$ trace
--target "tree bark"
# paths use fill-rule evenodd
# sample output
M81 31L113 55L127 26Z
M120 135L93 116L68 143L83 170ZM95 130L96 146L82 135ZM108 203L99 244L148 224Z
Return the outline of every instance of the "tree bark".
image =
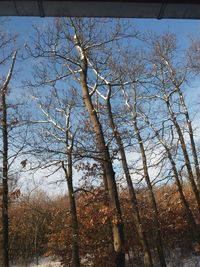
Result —
M198 189L199 193L200 191L200 170L198 157L195 143L193 130L192 123L190 119L189 113L185 102L184 97L179 87L177 85L178 94L179 92L180 101L183 107L187 125L188 126L190 141L191 148L194 161L195 166L196 178Z
M80 84L82 89L83 99L85 106L89 114L92 125L96 136L97 146L99 150L101 157L101 161L104 167L108 187L109 207L111 211L112 215L112 220L111 218L112 226L113 244L115 256L115 263L116 267L125 267L124 234L123 225L120 204L118 196L117 187L115 179L115 173L113 169L112 162L110 156L109 150L107 146L105 141L101 123L100 122L96 111L92 102L87 83L87 59L83 49L78 40L75 44L80 58L81 64L80 80ZM78 39L77 35L76 37L77 41Z
M129 193L132 205L133 211L133 217L139 239L140 242L143 249L144 255L144 266L148 267L152 267L153 263L150 250L146 236L143 230L140 216L139 212L138 203L136 196L135 190L133 185L130 173L123 144L121 137L118 131L113 118L112 109L110 101L110 94L109 94L106 102L107 106L108 115L110 126L113 132L116 142L118 146L122 162L122 165L126 179L128 185ZM111 88L108 89L111 90Z
M187 201L183 192L183 189L179 179L178 171L177 170L175 161L174 161L170 152L171 151L167 151L169 160L170 160L172 167L173 172L174 174L175 180L178 190L183 207L185 210L189 225L191 226L192 230L193 237L195 241L199 243L200 241L200 235L195 219Z
M186 167L187 169L189 182L190 182L194 195L198 206L199 214L200 212L200 194L196 185L194 177L190 160L186 146L184 137L181 129L177 121L173 111L172 111L169 99L168 99L165 101L172 121L176 129L179 139L185 162Z
M165 142L160 135L159 131L153 127L153 126L147 118L145 118L145 122L152 128L157 138L160 143L164 148L167 154L169 160L171 164L173 173L174 175L176 186L177 186L180 197L181 202L184 209L185 210L188 222L192 229L192 232L194 241L198 242L199 244L200 240L200 235L199 230L196 223L195 218L185 197L181 183L179 177L178 171L176 165L169 147L168 146Z
M2 194L3 199L2 202L2 232L3 230L2 237L2 241L3 245L2 249L3 255L3 267L9 267L9 230L8 209L8 139L7 118L7 111L6 98L6 94L5 89L2 93L2 113L2 124L3 144L3 169Z
M74 193L72 177L72 158L69 152L68 154L68 159L67 170L63 163L62 162L63 166L62 166L64 170L68 188L69 201L71 218L72 222L72 263L72 267L80 267L80 263L79 246L79 237L78 220L77 216L76 203Z
M6 96L8 92L8 87L13 71L16 59L17 52L15 51L13 54L12 63L9 71L5 81L0 91L1 96L2 114L2 125L3 147L3 168L2 195L2 233L2 246L3 267L9 267L9 227L8 206L8 130L7 113L7 109Z
M177 81L176 76L176 72L173 68L169 61L164 57L163 57L170 72L172 81L175 87L175 92L177 92L179 96L180 102L181 106L182 104L183 111L186 121L187 126L190 140L190 144L192 152L192 154L194 162L196 175L196 180L199 193L200 191L200 169L197 151L196 148L193 129L188 110L183 94L181 89L181 85L183 81L182 79L181 83Z
M135 112L133 119L133 124L138 142L140 148L140 152L141 154L143 167L144 175L150 195L150 199L153 210L153 218L155 229L156 246L157 248L159 258L161 266L162 267L166 267L165 257L164 254L162 241L161 232L159 220L159 214L158 212L156 200L154 194L149 175L148 170L146 155L143 143L142 137L141 137L139 128L137 124L137 120L136 109Z
M76 206L74 194L73 185L71 177L72 170L70 170L70 172L67 180L69 195L70 209L72 220L72 266L75 267L80 267L80 263L79 246L78 222L77 215ZM71 166L67 169L72 169Z

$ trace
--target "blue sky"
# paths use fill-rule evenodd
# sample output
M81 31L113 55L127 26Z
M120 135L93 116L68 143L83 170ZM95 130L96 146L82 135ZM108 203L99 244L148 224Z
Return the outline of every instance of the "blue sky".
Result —
M194 37L200 37L200 20L167 20L145 19L132 19L131 22L137 29L144 33L145 32L152 31L158 33L167 32L171 32L176 34L178 38L179 45L183 49L187 47L189 43L189 38ZM7 29L5 30L15 33L19 33L19 40L21 45L27 42L31 33L32 29L32 25L38 25L42 28L50 20L53 18L47 18L25 17L11 17L7 23ZM197 95L200 95L199 87L200 83L197 79L193 87L192 87L187 95L187 101L194 104L197 99ZM30 62L25 61L21 67L20 61L18 63L20 68L22 72L19 76L21 80L21 75L25 79L30 77L32 67ZM20 80L17 79L17 86L20 87ZM47 187L45 182L41 187ZM198 116L195 119L199 122ZM15 88L16 90L16 79L15 81ZM50 193L52 188L49 188ZM15 96L17 91L15 90ZM60 189L57 190L60 192Z
M179 47L183 49L187 47L189 43L190 38L200 36L200 20L179 20L169 19L165 20L149 19L130 19L131 23L140 31L144 33L150 31L158 33L169 32L175 33L177 35ZM42 29L52 18L25 17L24 17L10 17L7 23L7 31L14 33L18 33L19 35L20 46L23 46L28 40L32 30L32 25L39 25ZM31 71L31 67L30 69L27 68L27 64L23 64L25 65L26 75L22 76L29 76ZM23 69L23 65L19 67ZM29 61L29 66L31 65Z
M134 25L139 29L143 31L147 31L150 30L158 32L168 31L173 32L178 35L181 41L186 42L186 38L191 35L195 36L200 34L200 21L198 20L179 20L169 19L165 20L149 19L132 19ZM6 30L10 30L13 32L19 32L21 36L22 39L26 39L27 35L30 33L31 27L32 25L37 24L42 25L47 23L51 18L26 17L11 17L9 22L8 25L8 29Z

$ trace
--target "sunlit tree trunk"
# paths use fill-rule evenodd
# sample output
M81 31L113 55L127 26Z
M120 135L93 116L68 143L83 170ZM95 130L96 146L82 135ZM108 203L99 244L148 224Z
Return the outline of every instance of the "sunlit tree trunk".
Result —
M185 79L184 75L181 79L179 78L177 78L177 71L173 66L169 59L167 59L161 52L161 60L163 60L170 75L171 80L175 88L173 93L177 93L179 97L180 101L180 108L182 108L184 116L185 116L186 123L190 140L190 144L192 153L192 155L194 162L194 167L196 174L196 179L199 193L200 191L200 170L198 156L195 141L194 137L194 133L193 129L192 124L185 99L181 89L181 86L185 80Z
M159 63L157 66L159 69L161 77L160 78L161 85L160 90L163 96L161 98L166 104L170 119L174 126L178 135L184 159L188 175L188 179L190 183L196 200L198 205L199 213L200 211L200 171L198 157L194 137L193 129L186 103L183 95L181 89L181 87L186 80L187 82L187 68L183 63L183 68L174 68L174 60L172 50L175 52L176 43L174 41L170 36L166 36L166 42L162 43L157 40L157 44L155 49L156 55L159 59ZM182 113L185 117L186 123L188 130L192 155L194 162L194 168L196 173L196 177L195 177L190 157L188 152L187 143L180 124L177 119L177 112L173 110L174 99L173 96L178 94L179 100L179 111L178 116ZM174 47L173 50L169 49L169 46Z
M185 210L189 225L191 226L192 230L193 237L195 241L199 243L200 241L200 236L199 232L195 219L188 203L185 197L181 183L179 177L178 172L177 170L175 161L173 159L171 154L169 150L167 150L168 157L171 163L172 169L174 174L175 182L177 186L180 197L180 199L182 203L184 210Z
M97 146L100 152L101 156L101 160L104 167L108 188L109 204L110 209L112 213L112 226L113 244L115 255L115 263L116 267L124 267L125 265L124 237L124 234L122 218L120 206L117 189L115 178L115 173L113 169L112 163L108 147L105 141L101 123L100 122L96 111L92 102L87 83L87 68L88 70L87 62L87 58L83 49L80 44L77 35L75 40L77 40L75 44L80 57L81 65L80 80L80 84L82 89L82 93L85 106L89 114L91 122L93 126L94 131L96 135Z
M113 119L112 109L110 101L110 93L107 98L106 104L108 113L109 123L116 141L118 147L122 162L122 165L126 179L128 186L129 193L132 205L133 211L133 217L140 243L141 243L143 249L144 255L144 266L148 266L149 267L153 266L153 264L150 249L147 240L146 236L143 229L139 212L138 204L134 187L132 181L127 161L123 143L122 139ZM109 91L111 94L111 89L109 85Z
M191 210L188 202L184 194L183 188L179 178L178 169L177 171L176 163L172 155L170 146L164 141L159 132L151 123L148 119L146 115L144 118L144 119L148 126L154 131L155 135L159 141L160 143L164 148L166 152L172 168L173 174L175 181L180 197L181 202L184 209L187 217L188 223L191 227L194 241L198 242L199 244L200 240L200 235L198 227L196 223L195 218Z
M183 108L185 117L186 118L187 128L188 126L188 131L190 139L190 144L192 152L192 154L194 161L196 175L196 179L199 193L200 191L200 170L198 156L196 148L196 146L194 138L194 133L192 125L192 120L191 122L189 114L185 100L183 94L178 86L175 87L177 88L179 95L181 104Z
M7 112L6 97L6 93L2 92L2 107L3 111L2 122L3 145L3 175L2 188L3 192L2 201L2 228L3 226L2 233L3 245L2 249L3 255L3 267L9 267L9 242L8 244L9 236L8 238L9 232L8 211L8 140L7 119Z
M168 265L166 265L164 253L163 248L162 238L159 220L159 215L156 201L148 171L147 160L142 138L140 132L139 128L137 124L137 119L136 115L133 119L133 124L138 142L142 159L143 169L144 173L144 177L146 181L149 192L150 200L153 210L154 233L155 235L156 244L159 257L160 263L162 267L166 267Z
M13 71L16 58L16 51L13 56L12 63L12 64L5 81L0 91L1 97L2 120L1 122L2 126L3 146L3 170L2 193L2 242L3 262L3 267L9 267L9 228L8 207L8 131L7 112L7 108L6 97L8 93L8 87Z
M199 192L196 184L195 181L191 164L187 149L184 137L182 131L174 113L172 110L169 100L169 98L168 97L165 101L171 118L171 120L173 123L177 132L181 146L181 147L183 154L184 159L188 174L188 178L192 188L196 201L198 205L199 213L200 211L200 194Z
M142 137L140 132L140 128L138 126L137 105L137 97L135 89L133 91L133 97L134 101L132 106L131 104L130 106L128 96L123 87L122 90L126 103L127 107L131 114L132 118L132 123L135 133L138 145L139 145L140 152L142 161L143 172L144 176L149 192L149 197L150 201L153 211L154 233L156 242L156 246L158 253L159 259L161 266L162 267L167 267L164 254L163 244L162 241L162 237L159 219L159 214L155 197L149 174L147 160L146 154Z
M80 267L80 263L79 246L79 234L78 223L77 212L76 207L75 194L73 186L72 173L72 158L71 151L68 151L68 156L67 165L67 169L65 166L63 161L62 165L63 169L64 169L66 181L67 181L68 191L69 200L70 210L72 225L72 267Z

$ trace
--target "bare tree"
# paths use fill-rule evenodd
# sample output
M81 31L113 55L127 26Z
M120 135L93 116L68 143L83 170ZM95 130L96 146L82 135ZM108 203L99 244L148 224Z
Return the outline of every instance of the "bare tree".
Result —
M119 152L121 159L122 163L122 167L125 175L128 186L131 201L133 210L133 217L140 243L141 243L144 253L144 265L147 266L153 266L153 264L150 250L146 236L142 227L142 226L138 205L138 203L135 190L132 181L127 160L124 146L122 138L114 119L111 102L112 93L112 89L113 85L104 77L99 73L97 69L93 66L93 70L95 74L99 77L100 81L101 82L105 83L105 87L107 87L106 97L97 89L96 90L97 95L105 102L109 124L109 125L111 129L115 140L117 144L117 148ZM121 83L121 78L122 78L119 74L119 82L115 81L114 87L119 87ZM123 83L122 81L122 84L130 84L126 82Z
M159 101L163 102L165 105L168 118L171 122L175 129L178 136L184 160L185 165L187 170L189 182L190 182L194 195L198 205L198 209L200 210L200 196L197 184L199 183L199 165L197 151L194 138L194 133L191 120L189 114L187 106L183 95L182 88L187 80L187 70L186 66L182 66L175 62L176 43L174 37L170 35L165 35L160 37L160 39L153 40L153 49L152 47L153 52L152 60L151 64L153 65L152 69L153 82L156 89L154 97ZM190 155L190 151L188 147L188 143L186 140L184 130L185 132L185 128L183 122L183 117L186 124L186 128L189 135L190 142L189 144L191 148L192 154L192 159ZM193 165L196 173L196 178L194 174Z
M180 173L181 173L178 169L176 162L176 160L173 155L173 134L172 136L172 140L169 142L166 141L163 134L164 130L163 128L159 129L159 131L149 119L147 114L145 114L141 109L139 113L141 115L140 116L145 122L153 131L160 144L163 146L166 152L169 161L171 165L171 168L170 173L172 170L173 176L174 180L175 178L175 183L177 187L183 207L186 213L188 221L188 223L191 227L194 241L199 243L200 241L200 235L197 223L196 222L195 217L186 198L184 193L182 184L180 180Z
M16 59L16 52L13 53L13 54L11 66L9 70L6 78L0 89L1 104L2 116L1 122L2 128L3 144L3 148L2 152L3 156L3 163L2 170L3 168L2 177L2 225L3 239L2 243L3 259L3 267L9 267L9 229L8 208L8 199L9 195L8 188L8 164L9 166L8 159L9 158L8 151L9 147L8 142L8 128L7 111L8 107L7 104L6 97L8 93L8 88L10 81L12 77L14 67Z
M134 223L135 223L139 238L140 241L142 245L144 252L144 265L147 266L153 266L153 264L149 247L146 236L142 227L141 220L138 207L138 204L134 187L132 181L128 165L124 148L122 140L120 135L115 124L113 117L110 100L111 91L111 87L109 84L109 91L108 96L106 102L110 124L111 127L118 146L119 148L119 152L121 157L122 163L123 168L128 186L132 204L133 208Z
M138 115L138 101L137 88L136 90L137 85L133 85L132 88L133 88L132 92L133 96L133 102L132 106L129 102L129 97L127 92L122 88L127 107L132 116L132 125L133 125L140 150L143 169L144 178L146 182L149 193L150 200L153 210L154 231L155 234L156 244L157 249L161 266L166 267L166 265L163 247L162 241L162 237L159 219L159 214L158 210L155 196L153 190L153 188L149 174L147 159L144 143L138 123L139 118Z
M163 67L167 72L169 78L168 78L171 82L172 89L171 91L171 95L178 95L180 108L181 112L185 118L186 126L187 124L188 131L187 131L190 139L190 143L194 165L195 170L196 174L196 179L199 192L200 186L200 170L197 151L194 136L194 132L192 122L190 117L188 108L185 100L184 93L183 94L184 87L188 81L189 77L189 71L187 65L182 64L181 67L176 65L175 66L174 59L175 55L171 56L167 53L165 49L165 45L167 42L171 42L171 43L175 42L174 38L170 36L167 36L168 40L166 40L164 44L157 42L157 50L160 61L163 65Z
M71 263L73 267L80 267L79 242L79 228L76 207L75 192L73 184L73 167L75 159L75 153L74 143L78 140L74 139L78 129L77 122L72 122L72 116L75 121L74 110L76 107L76 98L75 91L71 90L69 94L65 97L61 89L59 91L55 86L49 91L49 95L44 97L39 97L39 93L33 97L36 102L42 117L41 119L37 121L37 141L34 146L33 154L39 158L43 158L43 162L39 164L44 169L50 167L55 168L51 171L54 173L60 170L63 170L64 176L67 183L69 201L72 233L71 241L72 245L72 258ZM42 156L45 155L45 160ZM38 135L38 128L40 133Z
M43 58L44 60L41 67L38 65L34 75L35 79L35 86L48 86L49 84L72 80L75 85L81 89L83 101L92 125L96 140L99 158L104 170L106 178L106 182L108 187L108 195L109 205L112 215L112 235L116 266L121 267L125 266L124 235L123 224L113 165L109 150L106 141L103 128L99 114L95 108L93 97L98 81L99 77L91 71L91 65L97 65L102 71L102 67L107 72L107 63L115 52L110 49L113 45L127 38L135 36L135 33L126 33L126 28L118 20L109 30L109 20L85 19L74 19L70 18L66 20L57 20L54 25L49 27L47 32L42 34L36 29L36 36L33 45L35 48L31 49L27 47L29 53L35 58ZM48 58L48 62L44 61Z

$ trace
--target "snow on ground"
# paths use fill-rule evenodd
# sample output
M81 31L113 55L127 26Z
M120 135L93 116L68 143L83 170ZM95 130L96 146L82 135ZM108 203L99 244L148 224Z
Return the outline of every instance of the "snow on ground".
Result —
M184 260L183 263L182 267L200 267L200 257L194 257L196 258L192 257L194 258L186 259Z
M200 267L200 256L195 256L181 257L173 255L169 260L167 267ZM43 258L45 259L40 259L39 264L38 266L36 263L29 264L25 264L11 265L11 267L62 267L61 263L58 261L54 261L49 258Z
M51 262L42 263L38 265L32 264L31 263L30 267L61 267L62 266L60 262L51 261Z
M62 266L60 262L58 261L54 261L49 258L44 258L39 260L39 264L38 265L35 263L25 264L21 264L11 265L11 267L60 267Z
M187 257L183 258L185 257L174 259L175 258L169 260L171 261L167 264L167 267L200 267L200 256L189 256L191 257Z

